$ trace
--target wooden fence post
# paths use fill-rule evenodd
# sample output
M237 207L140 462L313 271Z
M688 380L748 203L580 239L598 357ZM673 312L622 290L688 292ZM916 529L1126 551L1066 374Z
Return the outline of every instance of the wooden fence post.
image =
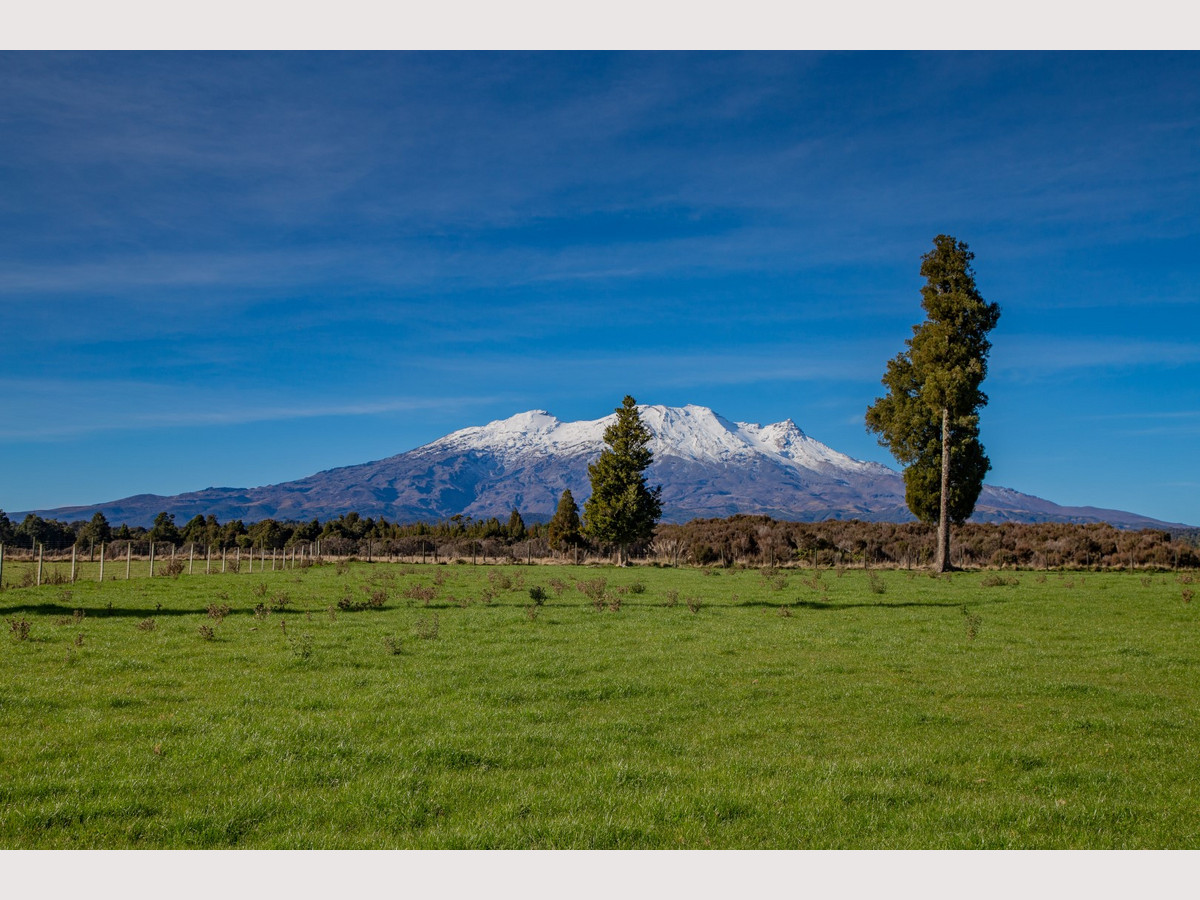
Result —
M74 584L76 580L76 557L77 559L76 545L72 544L71 568L70 583Z
M42 581L43 559L43 545L39 543L38 546L38 557L36 582L37 586L40 586Z
M99 582L102 583L104 579L104 567L106 548L106 546L102 541L101 546L100 563Z
M131 575L131 541L127 541L127 557L126 576L126 580L129 580Z
M189 576L193 574L194 546L194 542L189 542L189 553L188 572Z
M149 547L149 576L153 578L154 573L155 541L151 540Z
M4 544L0 541L0 590L3 590L3 573L4 551Z

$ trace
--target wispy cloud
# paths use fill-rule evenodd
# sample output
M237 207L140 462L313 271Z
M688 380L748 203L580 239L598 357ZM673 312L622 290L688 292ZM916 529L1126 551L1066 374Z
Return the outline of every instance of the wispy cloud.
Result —
M279 404L278 397L253 391L181 392L161 384L123 381L29 381L0 379L0 391L5 398L0 408L0 442L60 440L103 432L136 431L236 425L317 418L347 418L432 410L479 408L495 401L491 396L432 396L383 398L341 402L321 397L308 404Z
M996 345L991 358L990 371L997 376L1024 380L1076 370L1113 369L1146 367L1169 368L1200 363L1200 344L1190 341L1152 340L1132 338L1029 335L1001 335L996 338Z

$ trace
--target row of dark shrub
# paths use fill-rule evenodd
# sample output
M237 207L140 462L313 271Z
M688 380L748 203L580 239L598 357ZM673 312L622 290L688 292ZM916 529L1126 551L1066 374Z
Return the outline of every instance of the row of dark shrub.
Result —
M695 520L682 525L660 524L652 548L655 554L703 565L757 564L767 565L798 561L806 565L920 567L934 559L936 528L916 523L889 523L832 520L815 523L783 522L763 516L735 516L724 519ZM1175 535L1162 530L1125 531L1104 523L1021 523L985 524L967 523L952 530L952 563L961 567L1086 568L1153 567L1170 568L1195 568L1200 565L1196 533Z

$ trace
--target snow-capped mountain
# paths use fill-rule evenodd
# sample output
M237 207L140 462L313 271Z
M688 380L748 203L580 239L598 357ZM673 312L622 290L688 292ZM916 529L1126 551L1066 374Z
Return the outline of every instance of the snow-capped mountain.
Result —
M543 410L533 410L481 426L463 428L424 446L383 460L325 471L294 482L250 489L215 488L171 497L141 495L94 506L38 511L41 515L76 521L102 510L110 521L149 525L159 511L173 512L179 524L197 514L244 520L330 518L349 511L401 521L437 521L460 513L474 518L505 517L516 507L530 522L551 517L563 490L569 488L581 506L590 491L586 467L604 450L603 432L615 419L615 413L593 421L562 422ZM654 461L647 475L651 484L661 484L664 520L673 521L747 513L800 521L855 518L874 521L910 521L901 474L888 467L851 458L810 437L790 420L768 425L733 422L702 406L639 406L640 415L652 433ZM1166 524L1127 512L1063 506L1009 489L986 485L976 506L976 521L1106 521L1122 527L1152 527Z

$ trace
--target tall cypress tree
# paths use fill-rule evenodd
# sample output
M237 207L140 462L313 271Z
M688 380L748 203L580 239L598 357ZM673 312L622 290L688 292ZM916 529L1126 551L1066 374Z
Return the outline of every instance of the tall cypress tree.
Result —
M906 501L911 512L922 522L938 524L936 571L949 569L950 523L960 524L972 514L990 463L979 440L978 409L988 402L980 386L985 377L991 345L987 336L999 320L999 305L986 302L978 292L971 263L974 257L965 243L945 234L934 238L934 249L922 257L921 275L927 280L922 292L926 321L913 327L913 337L906 341L907 350L888 362L882 382L889 392L866 410L866 425L905 467Z
M644 473L654 459L649 446L652 435L641 419L634 398L627 395L616 412L616 419L605 431L604 440L608 447L588 469L592 492L584 506L584 520L587 533L597 542L617 546L618 564L625 564L630 546L650 539L661 513L661 486L648 489Z

